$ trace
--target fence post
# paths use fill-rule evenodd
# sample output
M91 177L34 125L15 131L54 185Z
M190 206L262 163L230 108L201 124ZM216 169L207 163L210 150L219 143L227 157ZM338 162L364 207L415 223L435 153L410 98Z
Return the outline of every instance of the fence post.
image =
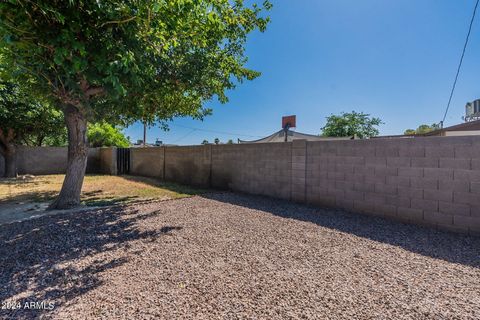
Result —
M163 169L162 180L165 181L166 175L166 148L168 147L164 146L162 147L163 151Z
M307 156L306 152L307 148L307 140L293 140L292 145L292 152L291 185L291 200L297 202L306 202L306 160Z
M212 150L213 146L211 145L206 145L202 147L206 148L204 149L204 164L208 169L208 176L207 187L210 188L212 187Z
M117 175L117 148L115 147L102 147L100 150L100 165L102 174Z

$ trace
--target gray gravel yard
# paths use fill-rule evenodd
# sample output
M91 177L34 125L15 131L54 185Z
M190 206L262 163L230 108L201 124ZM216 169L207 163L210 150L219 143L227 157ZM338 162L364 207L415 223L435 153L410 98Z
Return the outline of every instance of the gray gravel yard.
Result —
M183 199L121 207L114 207L51 216L0 226L0 300L4 309L0 311L0 318L25 319L41 317L63 319L284 319L288 318L347 319L480 319L480 238L454 234L328 209L321 209L267 198L229 193L217 193ZM33 302L54 303L54 310L24 309L24 302ZM12 310L12 302L21 304L21 308Z

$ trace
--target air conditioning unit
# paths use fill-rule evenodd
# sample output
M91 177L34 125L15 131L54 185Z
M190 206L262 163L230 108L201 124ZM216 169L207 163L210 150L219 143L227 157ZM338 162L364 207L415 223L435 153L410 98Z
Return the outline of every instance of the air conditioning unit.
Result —
M466 121L470 121L480 119L480 99L475 100L475 101L467 103L465 109L465 119Z

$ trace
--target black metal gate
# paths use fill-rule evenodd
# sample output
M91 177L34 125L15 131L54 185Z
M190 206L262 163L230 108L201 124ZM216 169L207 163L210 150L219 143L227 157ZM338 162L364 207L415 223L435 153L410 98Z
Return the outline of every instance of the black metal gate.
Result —
M117 148L117 174L120 175L125 174L129 174L130 170L130 149L128 148Z

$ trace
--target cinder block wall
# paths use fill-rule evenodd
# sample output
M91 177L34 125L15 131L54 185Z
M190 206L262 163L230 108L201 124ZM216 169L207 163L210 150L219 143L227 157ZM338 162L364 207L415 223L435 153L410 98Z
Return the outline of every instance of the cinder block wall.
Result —
M49 174L56 174L65 173L67 161L67 148L61 147L17 147L17 172L20 174L32 174L36 175Z
M4 159L2 155L0 155L0 177L4 177L3 176L5 172L4 169L5 171L5 166Z
M292 150L291 143L269 143L265 144L227 145L220 145L210 146L212 149L212 186L218 188L226 188L249 193L265 195L286 199L290 199L291 195L292 179Z
M53 174L58 174L65 173L67 162L67 147L30 147L20 146L17 150L17 172L20 174L32 174L36 175ZM90 148L88 156L86 173L100 173L100 148ZM0 155L0 177L3 176L4 170L4 159Z
M431 137L408 139L382 139L314 142L298 141L286 143L227 145L213 145L186 147L141 148L131 149L131 174L155 177L169 181L198 186L208 186L270 196L305 203L342 208L356 212L370 214L443 229L480 234L480 137L470 136L466 137ZM20 173L46 174L65 172L67 148L20 148L18 157ZM116 148L101 148L90 152L88 169L103 173L116 174Z
M115 147L101 147L103 148L99 148L99 173L109 174L112 175L116 175L117 173L117 152Z
M342 208L356 212L380 216L442 229L480 234L480 137L435 137L407 139L382 139L314 142L298 141L291 143L220 145L156 148L132 150L132 174L161 177L169 181L187 184L213 187L269 196L318 205Z
M354 211L393 218L407 222L427 225L449 230L475 233L480 231L480 139L476 137L433 137L409 139L380 139L327 142L306 142L306 202L316 204L343 208Z
M165 148L130 148L130 159L131 163L130 168L130 172L132 175L136 175L149 177L153 177L163 179L165 178L164 171L164 164Z
M165 180L196 186L206 187L210 186L211 176L211 148L210 144L205 146L172 147L167 147L163 148L165 153L164 157L165 165Z

